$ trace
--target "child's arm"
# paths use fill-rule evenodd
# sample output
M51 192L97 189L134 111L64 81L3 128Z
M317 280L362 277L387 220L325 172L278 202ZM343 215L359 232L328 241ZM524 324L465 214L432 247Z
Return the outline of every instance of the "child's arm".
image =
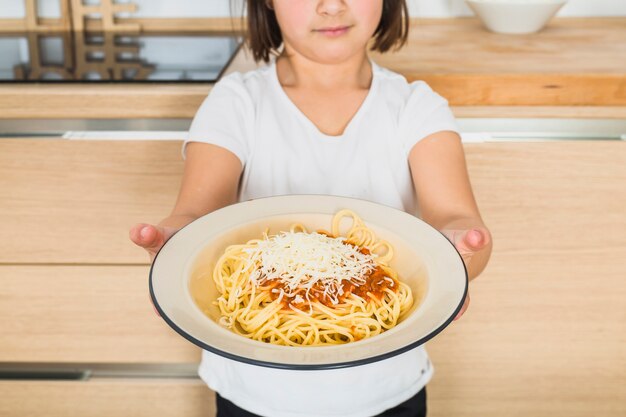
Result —
M463 146L459 135L451 131L443 131L431 135L416 143L409 154L409 161L414 185L418 198L419 208L422 219L446 235L460 251L466 264L469 280L474 279L483 271L490 257L492 249L491 235L480 215L472 190L467 170Z
M164 243L179 229L203 215L236 202L239 178L242 171L241 161L231 152L221 147L206 143L190 142L186 148L186 157L181 185L176 203L170 215L164 219L156 226L143 223L137 224L130 229L130 238L133 242L147 251L151 261Z

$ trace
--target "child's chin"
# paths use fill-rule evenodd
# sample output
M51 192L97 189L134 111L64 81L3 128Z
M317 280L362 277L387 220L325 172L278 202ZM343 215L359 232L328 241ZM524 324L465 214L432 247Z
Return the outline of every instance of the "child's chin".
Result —
M341 49L329 48L325 49L319 48L315 53L315 60L321 63L326 64L339 64L348 60L354 57L354 50Z

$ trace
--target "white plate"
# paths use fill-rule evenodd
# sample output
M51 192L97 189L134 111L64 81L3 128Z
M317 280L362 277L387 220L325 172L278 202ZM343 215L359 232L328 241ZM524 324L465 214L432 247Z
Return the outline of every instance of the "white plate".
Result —
M325 195L290 195L264 198L238 203L213 212L190 223L170 238L157 254L150 271L150 291L154 304L164 320L178 333L201 348L238 361L263 366L292 369L324 369L354 366L377 361L399 354L422 344L442 331L453 319L460 309L467 291L467 274L462 258L454 246L438 231L418 218L397 209L363 200ZM293 223L302 223L311 231L330 228L332 216L343 208L353 210L379 237L393 244L395 254L389 265L396 270L400 279L411 287L416 301L412 311L395 327L377 336L342 345L306 347L278 346L245 338L218 324L219 310L212 303L219 295L208 271L212 271L217 259L228 245L244 243L252 238L259 238L268 226L271 234L286 230Z

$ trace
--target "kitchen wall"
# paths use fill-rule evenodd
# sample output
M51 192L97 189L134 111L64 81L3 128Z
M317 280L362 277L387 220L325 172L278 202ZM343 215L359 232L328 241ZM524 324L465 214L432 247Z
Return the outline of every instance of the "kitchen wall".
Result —
M133 0L140 10L133 16L142 17L155 17L160 16L175 17L229 16L229 0ZM559 16L626 16L626 0L570 0L559 12ZM472 13L463 0L407 0L409 4L411 15L417 17L450 17L471 15ZM24 13L24 0L0 0L0 17L22 17ZM58 0L37 0L43 17L58 17L59 11ZM85 3L98 3L98 0L89 0ZM118 0L120 4L130 0ZM237 3L241 0L233 0Z

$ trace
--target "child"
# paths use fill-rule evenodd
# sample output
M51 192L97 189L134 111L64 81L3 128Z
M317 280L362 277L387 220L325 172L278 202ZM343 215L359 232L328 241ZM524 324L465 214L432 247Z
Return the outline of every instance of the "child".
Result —
M366 199L421 215L422 219L444 233L462 254L471 280L484 269L491 251L491 239L474 200L457 126L445 100L420 81L408 84L404 77L371 63L367 55L368 45L382 53L406 41L408 26L405 0L248 0L248 42L255 59L269 62L268 66L245 74L233 73L217 83L196 114L183 148L185 166L181 189L172 214L156 226L139 223L130 230L131 239L153 256L174 231L203 215L237 201L282 194L328 194ZM204 351L199 375L217 393L218 417L237 416L303 417L422 416L426 414L425 386L434 371L422 346L376 363L335 370L305 371L281 370L241 363ZM467 306L468 297L459 317Z

